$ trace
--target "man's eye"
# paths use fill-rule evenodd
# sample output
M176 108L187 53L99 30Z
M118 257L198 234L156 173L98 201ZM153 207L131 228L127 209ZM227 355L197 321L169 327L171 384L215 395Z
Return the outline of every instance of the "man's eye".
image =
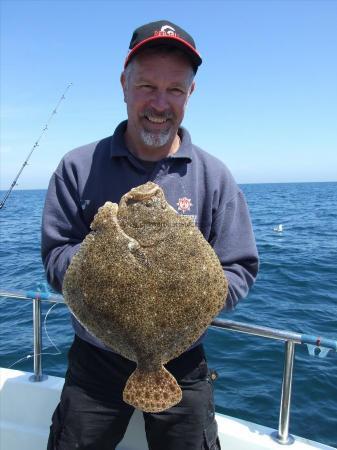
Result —
M152 90L153 87L151 85L145 84L143 85L140 86L140 87L145 90Z
M182 95L184 93L183 90L182 90L178 88L172 88L171 91L174 95Z

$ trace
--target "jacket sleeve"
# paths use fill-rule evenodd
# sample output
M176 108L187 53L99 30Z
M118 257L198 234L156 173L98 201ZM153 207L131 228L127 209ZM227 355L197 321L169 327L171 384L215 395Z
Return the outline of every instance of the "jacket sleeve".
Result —
M78 195L75 176L69 172L65 171L61 163L57 170L53 175L50 181L45 202L42 220L42 238L41 247L42 259L45 269L48 282L56 291L61 292L64 275L69 264L73 256L79 248L80 244L83 240L90 230L88 226L83 219L79 196Z
M234 308L239 300L247 295L256 278L259 264L258 254L248 208L243 194L240 189L236 195L223 206L222 209L218 210L213 220L210 242L219 258L229 283L229 291L225 309L230 310Z

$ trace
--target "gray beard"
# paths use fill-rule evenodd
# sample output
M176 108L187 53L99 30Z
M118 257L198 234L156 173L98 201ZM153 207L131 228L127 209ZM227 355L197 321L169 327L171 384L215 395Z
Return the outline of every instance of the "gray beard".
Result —
M153 133L143 130L141 132L141 137L145 145L156 148L162 147L167 144L171 136L170 129L166 132L158 133Z

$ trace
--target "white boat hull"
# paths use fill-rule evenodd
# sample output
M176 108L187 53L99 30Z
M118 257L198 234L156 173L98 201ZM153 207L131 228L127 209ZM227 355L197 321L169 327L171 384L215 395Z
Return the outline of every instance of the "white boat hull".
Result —
M51 416L59 400L62 387L64 382L63 378L50 376L45 380L38 382L30 381L31 373L0 368L0 450L45 450L48 437ZM226 450L261 450L276 449L280 450L281 446L271 438L272 429L256 424L220 414L216 414L219 431L219 436L222 448ZM118 450L147 450L143 418L140 412L136 411L133 415L126 434L123 440L118 447ZM294 450L306 450L319 449L326 450L335 448L302 438L295 437L295 442L290 446Z

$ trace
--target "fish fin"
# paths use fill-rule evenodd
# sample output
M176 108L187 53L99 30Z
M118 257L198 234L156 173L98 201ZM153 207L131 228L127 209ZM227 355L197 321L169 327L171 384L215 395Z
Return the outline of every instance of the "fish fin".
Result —
M118 204L107 201L104 205L100 207L95 215L90 227L92 231L96 231L97 229L108 228L112 226L116 227L117 221Z
M182 397L182 392L175 378L163 366L156 371L150 372L141 371L137 368L128 379L123 392L123 400L127 403L145 412L159 412L168 409L181 401Z

